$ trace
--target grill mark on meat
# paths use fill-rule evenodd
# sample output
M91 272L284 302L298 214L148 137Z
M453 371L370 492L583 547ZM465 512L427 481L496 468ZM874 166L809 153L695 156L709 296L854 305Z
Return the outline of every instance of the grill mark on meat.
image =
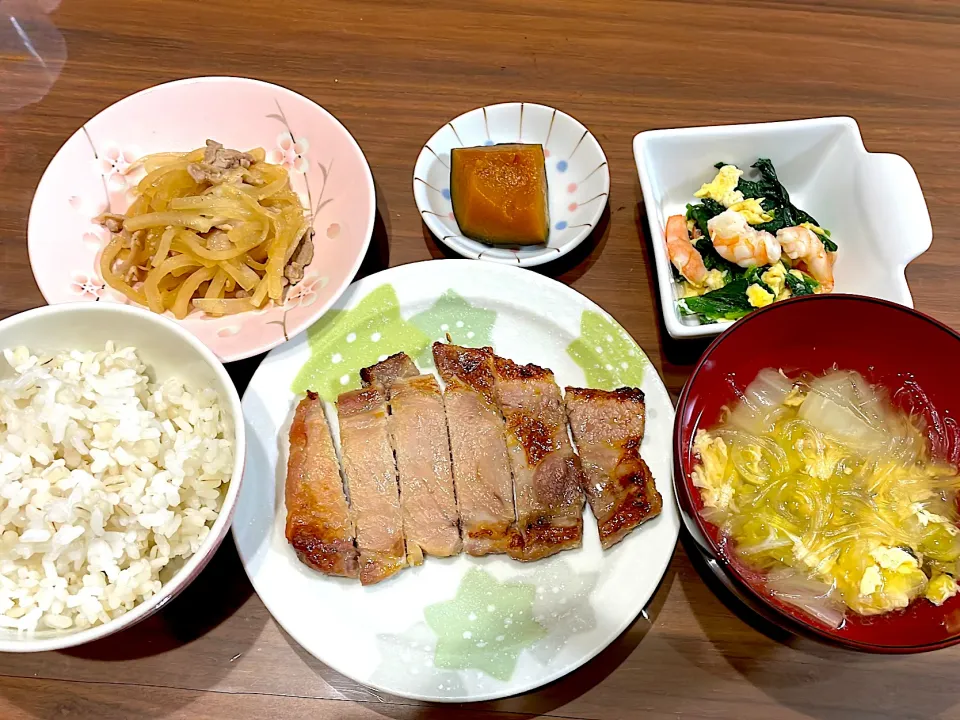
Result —
M560 449L560 444L554 438L553 430L538 418L522 411L514 413L507 421L507 430L516 436L524 451L527 463L532 466L539 464L542 459L550 453Z
M512 544L508 552L516 559L526 561L536 560L580 545L582 540L583 474L569 439L561 394L551 371L534 365L519 365L499 356L494 356L496 394L500 409L506 421L508 454L514 479L514 493L520 542Z
M615 476L626 497L600 529L601 544L606 547L610 544L614 544L635 527L647 519L660 513L662 506L662 499L656 489L654 480L649 468L638 453L640 441L632 440L624 445L624 452L616 467Z
M475 348L466 348L448 344L434 343L433 350L435 364L444 382L449 377L458 384L469 388L475 392L489 405L495 407L494 382L491 359L493 352L491 347Z
M358 574L358 555L354 542L354 528L348 508L339 467L322 403L316 393L308 392L298 405L290 431L290 443L285 491L286 517L285 535L300 560L307 565L326 574L356 578Z
M397 379L419 375L419 371L416 366L406 353L401 352L390 356L372 366L360 369L360 376L365 387L378 382L388 389Z
M645 425L645 409L643 392L635 388L622 388L611 392L567 387L565 402L571 428L587 480L583 487L597 520L602 546L606 549L617 543L638 525L659 514L662 508L662 499L656 488L654 479L640 452Z
M340 420L340 434L344 469L350 494L351 508L356 527L356 539L360 554L359 580L365 585L376 583L399 571L407 565L396 467L388 432L388 414L386 392L382 385L375 384L365 389L350 391L340 395L337 402Z

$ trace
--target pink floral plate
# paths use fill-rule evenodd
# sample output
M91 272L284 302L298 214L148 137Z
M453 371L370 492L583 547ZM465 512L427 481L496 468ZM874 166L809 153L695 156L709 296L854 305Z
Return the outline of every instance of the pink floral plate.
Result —
M288 294L284 304L252 312L217 318L194 311L181 323L227 363L265 352L304 330L334 304L353 279L370 244L376 205L372 173L358 144L340 122L316 103L288 89L256 80L230 77L205 77L180 80L143 90L118 102L97 114L68 139L47 167L34 196L28 224L28 250L34 276L44 297L51 304L81 300L125 303L130 301L105 285L98 271L98 258L110 235L92 220L104 211L123 212L130 204L139 176L123 172L140 156L161 151L187 151L202 146L208 137L235 149L265 148L268 161L285 165L290 172L292 184L312 217L316 253L302 280Z

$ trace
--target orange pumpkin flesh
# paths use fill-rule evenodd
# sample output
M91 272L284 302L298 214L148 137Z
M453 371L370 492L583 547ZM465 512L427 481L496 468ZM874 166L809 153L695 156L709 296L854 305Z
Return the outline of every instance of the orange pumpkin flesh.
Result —
M451 152L451 198L455 217L463 235L492 245L526 245L543 244L548 240L549 224L545 163L542 145L529 144L504 144L484 147L454 148Z

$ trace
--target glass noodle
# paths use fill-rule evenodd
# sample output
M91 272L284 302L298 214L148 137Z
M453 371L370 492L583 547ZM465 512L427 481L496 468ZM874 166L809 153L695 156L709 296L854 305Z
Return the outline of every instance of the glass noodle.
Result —
M749 566L766 574L766 590L829 626L838 627L847 609L867 616L901 608L920 597L939 604L958 591L954 579L960 571L960 536L955 496L960 485L955 465L933 457L922 416L896 410L886 394L856 372L835 370L818 377L806 373L793 381L777 370L764 369L724 414L716 428L698 432L694 448L699 457L692 479L701 492L704 519L718 526L731 542L727 545Z

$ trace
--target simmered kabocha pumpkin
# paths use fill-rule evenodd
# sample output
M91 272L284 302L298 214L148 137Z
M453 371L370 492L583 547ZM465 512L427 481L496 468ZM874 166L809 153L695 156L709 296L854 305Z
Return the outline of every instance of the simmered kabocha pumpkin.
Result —
M541 144L502 144L482 147L454 148L451 152L451 198L455 217L463 235L492 245L526 245L543 244L548 240L549 218L544 154Z

